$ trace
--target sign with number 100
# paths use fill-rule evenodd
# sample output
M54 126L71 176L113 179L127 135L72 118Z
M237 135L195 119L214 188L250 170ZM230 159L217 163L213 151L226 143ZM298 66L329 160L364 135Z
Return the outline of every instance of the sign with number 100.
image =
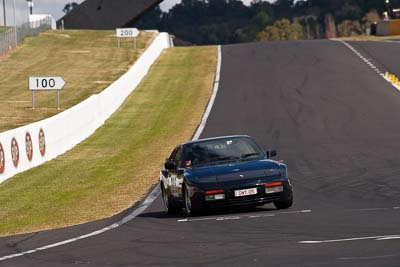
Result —
M29 77L29 89L32 90L60 90L64 87L65 83L64 79L61 77Z

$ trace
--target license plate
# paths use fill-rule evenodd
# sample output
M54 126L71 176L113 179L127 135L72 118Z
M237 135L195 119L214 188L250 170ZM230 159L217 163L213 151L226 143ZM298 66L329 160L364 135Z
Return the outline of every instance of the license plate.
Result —
M256 195L257 193L257 188L252 188L250 189L236 190L235 193L235 197L240 197L245 196Z

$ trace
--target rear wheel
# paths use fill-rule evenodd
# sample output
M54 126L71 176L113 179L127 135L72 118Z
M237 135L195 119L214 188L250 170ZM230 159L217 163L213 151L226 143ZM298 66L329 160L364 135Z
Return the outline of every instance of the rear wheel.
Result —
M293 204L293 191L289 181L289 185L284 189L284 194L280 200L274 202L275 207L278 209L286 209L290 208Z
M293 198L291 198L286 200L280 201L275 201L274 204L277 209L286 209L290 208L293 204Z
M178 213L180 209L179 208L173 200L168 195L162 183L161 185L161 189L163 202L168 214L174 214Z
M188 216L193 216L197 214L198 214L199 210L196 205L193 204L189 192L186 186L185 186L183 190L184 196L184 200L185 214Z

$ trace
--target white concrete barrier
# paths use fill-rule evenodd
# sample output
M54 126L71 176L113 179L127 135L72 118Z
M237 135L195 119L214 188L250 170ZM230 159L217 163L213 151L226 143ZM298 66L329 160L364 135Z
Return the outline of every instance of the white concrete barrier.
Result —
M42 164L47 161L51 160L71 149L91 135L118 109L125 100L136 88L148 72L151 66L159 56L163 50L170 47L170 38L168 33L160 33L148 48L130 69L130 70L99 94L90 97L84 101L65 111L50 118L12 130L0 133L0 183L19 173Z

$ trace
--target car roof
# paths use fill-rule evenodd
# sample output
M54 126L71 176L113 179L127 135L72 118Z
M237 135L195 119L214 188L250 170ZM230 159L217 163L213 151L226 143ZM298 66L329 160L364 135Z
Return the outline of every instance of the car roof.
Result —
M232 135L230 136L224 136L208 138L196 140L191 141L181 144L181 146L183 146L193 144L209 141L217 140L228 139L244 138L248 138L253 139L253 138L247 135Z

